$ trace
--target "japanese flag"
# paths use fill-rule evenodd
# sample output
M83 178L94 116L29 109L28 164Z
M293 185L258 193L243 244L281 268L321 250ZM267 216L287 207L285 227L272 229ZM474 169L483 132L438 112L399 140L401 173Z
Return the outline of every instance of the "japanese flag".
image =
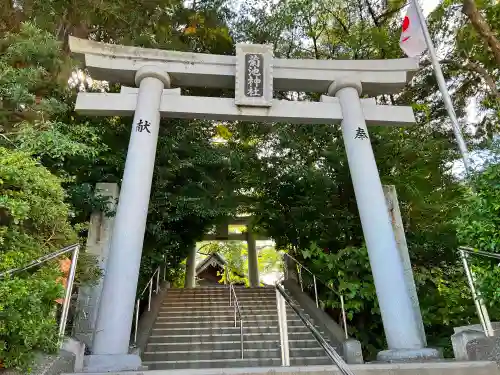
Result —
M400 38L400 45L402 49L408 57L415 57L421 55L426 49L426 45L422 27L419 20L416 1L411 1L403 21L401 37Z

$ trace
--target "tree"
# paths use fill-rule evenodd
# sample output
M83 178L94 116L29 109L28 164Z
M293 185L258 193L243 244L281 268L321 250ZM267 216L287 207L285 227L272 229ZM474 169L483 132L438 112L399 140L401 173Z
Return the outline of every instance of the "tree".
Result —
M77 241L76 234L68 221L69 207L64 203L65 193L58 178L25 153L0 147L0 272L23 266L35 259ZM0 361L8 368L23 368L25 371L36 350L50 351L56 349L58 340L55 311L56 307L55 300L62 297L62 287L56 280L60 274L56 263L52 262L38 270L25 272L10 278L0 280L0 314L2 323L0 327Z
M499 132L500 104L500 97L497 84L500 79L497 62L491 49L485 46L484 41L473 22L461 11L472 10L474 17L481 17L485 27L491 25L490 32L497 33L499 8L498 2L475 2L477 7L470 8L467 4L474 3L467 1L449 1L441 3L429 17L430 29L442 52L441 64L450 89L455 107L461 117L465 117L465 110L471 101L475 104L479 119L473 128L465 127L473 138L468 140L473 146L487 147L487 143ZM421 84L415 87L429 99L435 91L435 81L430 68L422 69ZM433 118L439 119L446 118L444 109L440 103L432 113Z
M467 193L465 203L457 220L457 235L461 244L486 252L500 253L500 154L498 144L494 144L488 161L482 170L472 177L471 188ZM483 298L493 307L497 305L500 300L500 294L497 286L500 279L500 272L497 264L492 260L473 256L471 260Z
M496 64L500 66L500 40L496 37L496 33L489 24L487 19L482 15L481 11L474 0L463 0L462 12L468 17L472 25L483 41L485 45L489 47L495 58ZM486 6L492 8L491 11L496 13L496 22L492 23L494 25L498 25L498 17L499 13L498 6L498 2L484 2ZM497 6L497 9L492 9Z
M58 90L57 77L64 65L60 57L59 44L51 35L38 29L31 24L23 24L18 33L7 33L0 41L0 68L2 72L0 76L0 132L1 137L0 157L0 272L23 266L37 258L59 249L64 246L78 242L77 234L70 222L73 211L66 202L68 196L62 185L68 176L61 167L68 158L93 154L90 146L78 141L92 134L83 126L77 126L69 131L69 126L58 119L68 110L61 98L63 92ZM26 372L35 351L49 351L57 349L56 299L62 297L63 290L60 284L56 281L61 274L57 262L53 261L36 269L0 281L0 313L2 320L0 327L0 360L4 366L21 368ZM83 254L80 258L77 283L94 280L97 273L93 259ZM50 172L42 163L49 165L62 178Z
M249 205L260 226L277 241L278 246L292 252L319 276L349 295L350 322L352 333L361 340L368 358L383 347L381 321L373 318L378 311L355 200L339 129L321 125L301 127L288 124L258 125L231 127L234 148L246 147L248 157L245 163L250 176L244 179L254 200ZM372 144L383 183L395 184L399 194L403 218L430 344L447 346L453 326L469 322L474 315L462 271L454 253L458 245L454 220L459 213L464 191L462 183L452 172L452 166L459 157L442 102L436 94L437 86L433 74L425 65L403 94L377 97L379 103L412 105L417 115L417 126L410 128L383 128L370 130ZM372 2L342 2L297 0L292 2L270 2L250 10L252 17L242 17L237 26L241 30L237 37L242 41L273 42L277 56L328 59L371 58L401 58L397 37L400 32L399 11L404 2L393 3L386 9ZM467 81L465 75L478 73L453 70L460 87L454 95L457 112L462 118L472 92L484 94L483 81ZM452 27L440 8L431 16L431 30L434 34ZM279 97L291 100L308 100L316 98L303 93L279 93ZM495 127L491 126L488 132L467 135L482 141L495 134ZM449 54L459 54L465 47L458 43ZM498 73L488 65L486 71L489 78ZM336 296L331 303L334 310L340 307ZM495 115L488 112L489 121L496 122ZM446 70L448 79L452 70Z

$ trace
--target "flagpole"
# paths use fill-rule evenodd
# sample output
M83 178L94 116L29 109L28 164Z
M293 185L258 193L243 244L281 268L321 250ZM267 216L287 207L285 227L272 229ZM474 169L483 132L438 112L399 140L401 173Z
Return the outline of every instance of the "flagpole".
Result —
M412 0L415 6L429 52L436 79L443 98L444 104L452 123L453 131L463 160L466 173L467 175L471 172L467 147L453 105L436 53L430 34L428 30L426 21L417 0Z

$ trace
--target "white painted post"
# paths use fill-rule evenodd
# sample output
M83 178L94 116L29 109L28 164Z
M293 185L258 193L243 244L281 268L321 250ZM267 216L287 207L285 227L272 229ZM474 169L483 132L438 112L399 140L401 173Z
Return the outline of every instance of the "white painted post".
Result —
M369 137L359 96L362 90L361 82L355 78L336 81L329 87L328 93L339 98L343 112L342 130L350 171L367 248L379 303L386 337L390 352L401 350L417 350L424 347L413 313L411 299L406 288L403 267L398 251L388 212L382 187Z
M282 367L290 366L290 357L289 348L288 331L287 318L286 303L283 297L278 289L276 289L276 297L277 307L278 321L280 333L280 345L281 351Z
M109 257L107 266L92 353L97 356L116 355L128 355L129 345L140 264L152 181L160 118L159 111L163 88L171 86L168 74L155 66L144 66L137 71L135 80L139 90L124 173L114 226ZM101 358L99 366L117 369L128 365L103 363Z

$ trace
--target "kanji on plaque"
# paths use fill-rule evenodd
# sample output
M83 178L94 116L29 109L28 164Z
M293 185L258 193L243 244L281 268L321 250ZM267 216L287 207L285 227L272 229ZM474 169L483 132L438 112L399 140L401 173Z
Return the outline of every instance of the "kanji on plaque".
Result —
M245 55L245 96L250 97L264 97L264 63L263 65L264 58L262 54L253 53L249 53Z

